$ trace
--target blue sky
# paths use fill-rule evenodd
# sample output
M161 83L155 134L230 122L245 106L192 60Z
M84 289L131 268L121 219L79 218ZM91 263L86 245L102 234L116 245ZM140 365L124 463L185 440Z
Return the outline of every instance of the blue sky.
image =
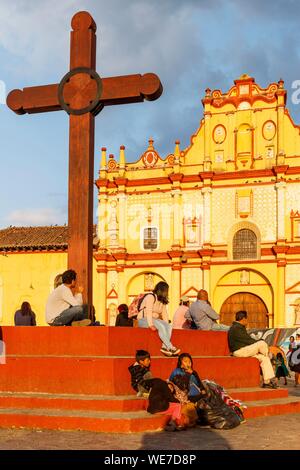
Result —
M262 87L283 77L288 94L288 106L296 123L300 123L300 105L291 104L292 82L300 79L300 32L299 27L300 1L294 0L190 0L0 0L0 83L5 83L7 94L11 89L59 82L68 70L70 22L74 12L88 10L97 22L97 70L101 77L151 72L158 74L164 86L164 93L158 101L105 108L96 119L95 164L95 179L100 165L100 148L104 146L118 157L120 145L125 145L127 161L136 161L147 146L149 136L154 138L156 148L163 157L173 151L175 140L180 139L182 149L189 144L190 137L198 127L202 114L201 100L207 87L226 91L243 72L253 76ZM63 224L67 222L68 148L68 116L62 112L17 116L0 103L0 152L2 175L0 189L0 229L12 225L34 225Z

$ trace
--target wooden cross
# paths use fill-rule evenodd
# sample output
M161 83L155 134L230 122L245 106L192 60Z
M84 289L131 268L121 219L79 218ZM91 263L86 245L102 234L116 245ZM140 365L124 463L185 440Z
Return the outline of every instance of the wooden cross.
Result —
M105 78L101 79L96 70L96 23L88 12L83 11L74 15L72 22L70 60L70 71L63 78L59 84L31 87L11 91L7 98L7 106L17 114L34 113L39 113L64 109L70 116L69 137L69 183L68 216L69 241L68 246L68 269L75 269L78 275L78 279L84 289L84 302L92 306L92 272L93 250L93 204L94 150L94 117L102 110L104 106L140 102L144 100L154 100L160 97L162 90L161 82L155 74L141 74Z

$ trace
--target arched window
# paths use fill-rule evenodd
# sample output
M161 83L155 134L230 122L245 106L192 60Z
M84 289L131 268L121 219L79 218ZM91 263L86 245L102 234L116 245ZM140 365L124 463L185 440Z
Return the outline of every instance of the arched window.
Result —
M247 229L242 229L237 231L233 239L233 260L253 259L257 259L257 237L255 233L251 230Z
M157 227L148 227L143 229L143 248L146 250L152 250L157 249L158 245L158 231Z

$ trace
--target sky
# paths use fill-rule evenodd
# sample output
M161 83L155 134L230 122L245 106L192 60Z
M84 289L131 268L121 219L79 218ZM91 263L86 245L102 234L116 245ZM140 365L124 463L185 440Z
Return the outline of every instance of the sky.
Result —
M103 146L118 159L120 146L124 144L127 162L137 161L147 147L149 138L153 138L155 148L163 158L174 150L174 140L180 140L182 149L189 145L191 135L198 129L203 112L201 100L207 87L227 91L242 73L255 77L257 83L263 87L282 78L288 93L288 106L295 123L300 124L300 105L292 102L293 82L300 79L300 31L299 27L300 3L296 0L165 0L0 0L0 155L2 175L0 187L0 229L10 226L58 225L67 223L68 177L68 116L64 111L31 115L17 116L5 106L5 95L14 88L58 83L69 70L70 20L77 11L89 10L97 25L97 72L103 77L152 72L160 77L164 90L162 96L156 101L104 108L96 119L95 148L95 179L97 178ZM95 186L94 206L95 222L97 198Z

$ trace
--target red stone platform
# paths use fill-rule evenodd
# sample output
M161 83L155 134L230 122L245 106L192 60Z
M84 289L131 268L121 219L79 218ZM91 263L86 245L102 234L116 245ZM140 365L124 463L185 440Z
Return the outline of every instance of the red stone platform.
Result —
M167 379L178 360L162 356L159 350L161 345L156 333L146 329L135 328L95 327L76 328L72 327L1 327L0 334L6 346L6 365L0 365L0 427L18 427L60 429L77 429L107 432L131 432L160 430L164 425L165 417L149 415L145 410L147 405L146 400L136 398L130 386L128 367L133 361L136 349L147 349L152 357L151 369L154 376ZM286 389L271 390L259 388L259 365L257 360L253 358L244 359L231 357L228 350L227 334L223 332L210 332L178 330L173 333L172 342L183 351L193 354L195 368L201 377L214 380L224 386L232 396L243 400L248 407L245 413L247 418L300 411L300 401L294 397L290 398Z

